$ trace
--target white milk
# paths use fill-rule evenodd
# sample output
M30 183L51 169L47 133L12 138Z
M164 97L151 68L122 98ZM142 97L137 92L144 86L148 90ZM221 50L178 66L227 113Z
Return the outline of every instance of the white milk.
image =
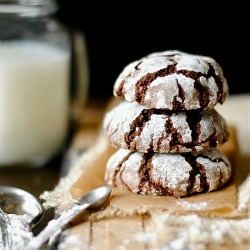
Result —
M41 165L59 151L65 141L67 135L69 115L69 79L70 57L69 52L63 50L40 42L26 41L22 42L18 41L17 42L7 43L0 42L0 165L24 164L32 162L36 165Z

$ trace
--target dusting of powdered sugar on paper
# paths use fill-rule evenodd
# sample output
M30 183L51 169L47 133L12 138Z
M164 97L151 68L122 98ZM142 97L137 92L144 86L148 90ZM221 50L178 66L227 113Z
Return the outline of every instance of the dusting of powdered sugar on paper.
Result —
M195 203L191 203L186 201L181 200L177 200L176 203L176 204L181 206L182 207L186 209L197 210L201 210L207 207L208 203L206 202Z
M21 215L12 214L8 214L8 218L9 218L7 227L7 231L10 236L11 234L11 248L9 249L4 248L4 246L2 238L2 230L0 230L0 249L13 250L24 250L28 242L34 237L33 233L30 229L30 223L32 220L31 216L27 214Z

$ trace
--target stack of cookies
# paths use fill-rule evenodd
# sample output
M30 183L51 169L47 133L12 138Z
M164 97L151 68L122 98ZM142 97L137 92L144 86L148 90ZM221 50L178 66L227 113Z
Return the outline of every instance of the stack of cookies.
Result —
M107 184L129 190L134 193L158 196L162 195L178 197L188 196L195 193L201 193L215 191L221 188L231 177L232 169L228 158L217 148L229 139L229 131L226 121L214 108L216 104L223 104L228 94L228 85L221 68L215 60L209 57L185 53L177 50L158 52L153 53L127 65L118 77L114 85L114 97L121 97L122 101L106 113L104 118L103 127L110 145L118 149L109 159L106 166L105 179Z

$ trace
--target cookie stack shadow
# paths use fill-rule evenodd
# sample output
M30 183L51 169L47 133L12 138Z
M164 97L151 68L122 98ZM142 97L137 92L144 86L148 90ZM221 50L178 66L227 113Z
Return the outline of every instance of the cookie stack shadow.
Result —
M229 159L217 148L229 140L229 129L225 119L216 111L215 106L224 102L228 95L228 86L222 70L218 63L211 57L191 54L176 50L171 50L150 54L127 65L119 75L114 85L114 96L123 100L106 113L103 122L103 127L110 145L118 149L108 160L105 172L105 181L110 185L129 190L134 193L158 196L167 195L165 196L183 197L198 193L204 193L218 190L232 177L232 169Z

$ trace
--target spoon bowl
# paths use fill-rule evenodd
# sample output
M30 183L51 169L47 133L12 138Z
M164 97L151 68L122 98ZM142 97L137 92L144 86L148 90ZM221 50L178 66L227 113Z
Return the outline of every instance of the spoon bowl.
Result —
M111 193L112 187L110 186L102 186L88 192L79 198L75 203L80 205L85 203L89 203L88 209L94 209L98 208L104 204L108 199Z
M40 222L44 214L44 211L42 206L37 198L28 192L19 188L14 187L10 186L1 186L0 184L0 206L3 211L7 214L11 214L22 215L27 214L31 216L32 220L29 227L33 228Z

